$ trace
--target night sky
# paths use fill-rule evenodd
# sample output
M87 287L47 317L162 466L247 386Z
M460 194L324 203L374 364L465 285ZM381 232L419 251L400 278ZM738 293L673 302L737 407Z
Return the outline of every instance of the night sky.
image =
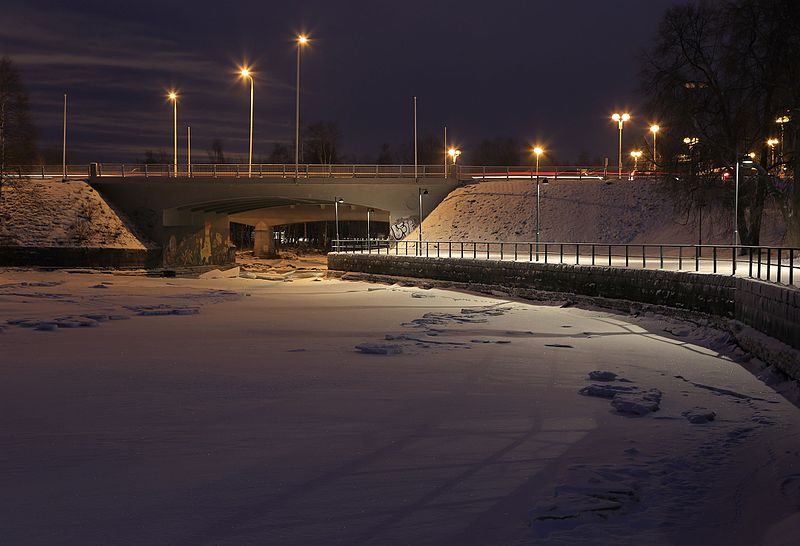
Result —
M179 121L182 157L186 125L192 125L193 160L205 162L212 138L223 139L227 155L241 156L247 152L248 89L236 76L236 66L247 60L256 74L254 156L268 156L274 143L294 141L295 33L309 32L314 42L303 54L302 122L337 121L343 132L343 152L358 162L374 162L384 141L397 151L412 138L411 96L419 96L419 133L439 135L446 124L452 141L464 149L463 162L469 163L469 150L483 138L511 136L524 143L537 141L561 161L574 161L579 154L616 157L616 132L608 116L617 109L629 109L635 117L625 137L631 144L643 134L651 119L639 109L638 57L654 36L664 10L679 0L557 1L298 1L153 1L5 0L0 31L0 54L7 54L19 65L28 88L42 147L60 150L62 96L67 91L70 103L70 162L127 161L142 157L146 149L172 153L172 110L164 95L171 86L180 90Z

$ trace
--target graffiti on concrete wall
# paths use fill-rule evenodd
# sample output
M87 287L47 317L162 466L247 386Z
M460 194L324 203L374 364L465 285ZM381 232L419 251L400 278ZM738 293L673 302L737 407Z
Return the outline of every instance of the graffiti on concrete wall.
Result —
M202 226L183 226L171 228L164 251L164 262L166 266L225 265L235 261L235 247L229 239L225 224L216 225L209 221L205 221Z
M396 240L402 240L413 231L417 224L416 218L411 216L407 216L405 217L397 218L390 225L391 237Z

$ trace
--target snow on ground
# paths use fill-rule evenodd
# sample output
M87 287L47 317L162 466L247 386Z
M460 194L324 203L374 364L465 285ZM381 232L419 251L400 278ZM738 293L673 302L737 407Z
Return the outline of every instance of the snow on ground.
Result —
M78 247L144 249L152 245L132 231L128 222L108 205L97 192L84 181L74 180L63 182L59 179L21 179L4 182L0 199L0 245L47 247Z
M624 243L671 243L694 244L698 241L698 225L695 217L676 211L672 201L661 182L645 180L627 181L577 181L555 180L547 185L541 185L541 241ZM479 182L457 188L424 219L423 226L424 239L434 241L534 241L536 232L536 186L529 180ZM706 207L703 222L703 244L729 244L732 236L731 213L720 207ZM783 240L785 229L777 212L767 210L762 229L762 244L778 244ZM416 230L408 236L408 240L416 240L419 234Z
M703 326L654 317L630 317L591 310L542 306L460 292L309 278L278 283L255 279L166 279L132 275L7 270L0 273L0 405L0 512L0 537L13 544L276 544L791 544L800 528L800 411L734 362L742 356L722 334ZM619 402L648 396L651 410L641 416L617 411L633 407ZM617 400L579 393L593 384L593 391L628 390ZM35 326L60 319L89 325L40 330ZM363 354L356 346L396 347L385 354Z

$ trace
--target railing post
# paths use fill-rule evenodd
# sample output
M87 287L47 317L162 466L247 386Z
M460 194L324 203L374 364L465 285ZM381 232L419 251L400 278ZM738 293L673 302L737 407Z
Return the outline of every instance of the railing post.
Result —
M462 260L464 257L464 243L463 240L460 244L460 254Z
M487 242L486 245L486 258L487 260L490 259L490 243Z
M43 164L41 167L41 178L44 179L45 177L45 168Z
M753 249L751 246L748 250L748 263L749 261L748 270L748 277L752 279L753 267Z
M547 264L548 262L548 244L546 241L544 244L544 263Z
M777 282L780 283L782 282L782 277L781 273L782 269L781 254L782 249L778 247L777 252Z
M789 285L793 285L793 281L794 261L794 249L790 247L789 254L789 262L790 266L789 273Z
M771 248L767 246L767 280L770 281L771 279Z
M217 173L216 164L212 164L212 168L213 178L215 178L217 177Z
M145 178L148 178L149 174L148 173L148 165L146 162L144 165L144 170Z
M699 270L699 263L700 253L703 247L699 246L695 246L695 271L698 272Z
M564 246L562 242L560 245L560 252L559 259L559 263L563 264L563 248Z
M737 248L735 244L731 250L732 254L731 258L732 260L732 275L736 276L737 264Z
M713 246L713 273L717 273L717 246Z
M612 263L612 245L609 244L608 247L608 266L611 267Z
M758 253L757 268L757 278L761 280L762 258L761 248L759 247L756 249Z
M643 269L646 269L646 246L644 245L642 245L642 265Z
M477 243L473 241L473 259L477 259Z
M625 249L625 266L626 268L629 267L629 248L628 244L626 244L624 245Z
M500 245L500 260L502 261L504 256L503 247L504 247L504 243L501 242Z
M576 265L579 265L580 251L580 245L578 244L576 244Z
M660 245L659 247L660 265L660 269L664 269L664 260L663 245Z
M517 242L514 242L514 261L516 262L518 258L517 246Z
M533 260L533 247L532 243L529 243L529 261L532 262Z
M678 248L679 252L679 258L678 269L679 271L682 270L682 252L683 246L679 246Z

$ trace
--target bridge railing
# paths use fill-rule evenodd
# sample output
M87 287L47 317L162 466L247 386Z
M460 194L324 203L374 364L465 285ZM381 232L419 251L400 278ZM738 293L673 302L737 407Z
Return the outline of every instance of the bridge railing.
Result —
M657 269L741 276L791 286L800 286L800 248L792 247L712 245L575 243L549 242L504 242L410 240L340 239L333 242L333 252L387 254L443 258L504 260L646 269Z
M68 178L105 177L187 177L284 178L289 179L332 178L353 179L357 178L456 179L460 181L533 179L537 173L532 165L512 166L485 166L451 165L445 170L444 165L418 165L415 170L414 165L324 164L299 164L296 169L294 164L254 164L228 163L220 164L204 163L180 164L176 167L172 164L149 164L96 163L83 165L67 165ZM599 180L607 178L617 178L617 174L608 172L601 166L548 166L540 167L538 175L549 180ZM7 167L5 173L10 176L40 178L57 178L63 176L62 165L29 165ZM639 171L623 174L624 179L650 178L664 173Z

